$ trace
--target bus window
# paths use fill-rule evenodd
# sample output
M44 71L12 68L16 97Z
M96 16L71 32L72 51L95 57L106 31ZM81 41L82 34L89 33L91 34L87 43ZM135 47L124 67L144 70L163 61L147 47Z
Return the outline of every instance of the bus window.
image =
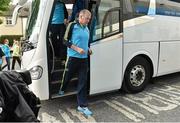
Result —
M161 15L176 16L180 16L180 1L174 0L157 0L156 3L156 14Z
M92 11L93 15L91 25L92 26L94 27L92 28L91 28L91 32L93 32L91 43L92 42L94 42L98 40L106 37L107 36L112 35L118 32L119 32L119 28L120 12L120 1L118 0L111 0L113 1L107 0L101 0L101 2L96 4L95 6L92 6ZM103 29L105 30L102 30ZM93 29L93 31L92 30Z
M40 2L40 0L33 0L32 4L31 8L32 6L31 11L30 15L32 16L29 17L28 24L26 31L26 38L30 36L32 33L34 26L35 26L38 14Z
M126 20L134 18L145 15L149 14L148 13L150 2L150 0L125 0L123 4L124 4L123 7L123 19Z
M135 13L137 16L140 15L147 15L149 9L150 1L151 0L133 0L133 4L135 12Z

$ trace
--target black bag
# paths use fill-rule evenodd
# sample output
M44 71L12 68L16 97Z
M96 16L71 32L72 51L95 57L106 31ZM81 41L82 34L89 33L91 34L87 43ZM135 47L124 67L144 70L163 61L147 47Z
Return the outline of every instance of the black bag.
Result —
M29 84L31 83L31 80L29 71L22 72L10 71L2 71L4 72L0 72L0 102L2 103L0 103L4 109L2 114L0 114L2 121L7 122L38 122L39 120L37 118L40 107L40 100L33 92L29 90L28 85Z

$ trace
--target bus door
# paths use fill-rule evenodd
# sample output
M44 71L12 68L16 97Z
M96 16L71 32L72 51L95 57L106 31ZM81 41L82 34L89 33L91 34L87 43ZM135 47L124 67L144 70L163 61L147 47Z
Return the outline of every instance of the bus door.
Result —
M105 92L120 89L121 85L122 77L122 62L123 40L123 35L122 31L123 31L122 9L122 0L99 0L97 1L96 2L96 6L92 6L92 19L90 27L91 38L90 43L90 48L92 49L93 53L90 57L90 95L93 94Z

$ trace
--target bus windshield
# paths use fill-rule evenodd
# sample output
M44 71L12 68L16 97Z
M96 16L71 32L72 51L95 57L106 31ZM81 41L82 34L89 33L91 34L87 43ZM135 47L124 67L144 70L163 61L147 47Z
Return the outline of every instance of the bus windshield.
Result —
M30 11L30 15L28 19L28 22L26 30L26 38L30 36L32 33L34 26L35 26L38 14L40 2L40 0L33 0L33 1L30 8L31 10Z

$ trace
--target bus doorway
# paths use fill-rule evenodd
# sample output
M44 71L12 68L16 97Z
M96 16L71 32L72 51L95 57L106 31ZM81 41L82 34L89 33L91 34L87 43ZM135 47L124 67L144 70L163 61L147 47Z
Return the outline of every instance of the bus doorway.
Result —
M51 27L51 23L55 9L56 6L59 1L60 0L55 0L54 3L51 13L51 16L49 22L49 27L47 32L48 44L48 56L49 60L48 60L49 84L49 92L50 98L54 98L59 97L58 92L60 88L61 85L66 63L66 58L67 52L66 54L67 48L63 43L62 44L63 40L58 40L61 41L61 45L62 45L60 50L59 51L61 55L59 56L61 57L56 57L57 50L56 52L55 47L57 46L53 44L53 40L54 41L52 37L53 34L50 27ZM76 74L72 79L68 86L66 93L63 96L71 95L76 93L76 86L78 81L77 76ZM75 3L75 0L64 0L63 4L64 3L65 3L68 13L68 21L72 21L71 15L74 14L72 10ZM84 3L84 6L87 10L88 8L88 4L86 3ZM62 39L64 38L62 37L56 37ZM68 24L67 22L66 27Z

